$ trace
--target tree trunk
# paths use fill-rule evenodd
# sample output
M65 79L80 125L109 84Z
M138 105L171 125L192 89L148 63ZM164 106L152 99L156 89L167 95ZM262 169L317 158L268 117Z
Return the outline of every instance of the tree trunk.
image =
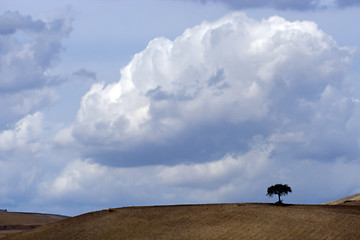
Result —
M280 194L278 194L279 202L280 203L281 203Z

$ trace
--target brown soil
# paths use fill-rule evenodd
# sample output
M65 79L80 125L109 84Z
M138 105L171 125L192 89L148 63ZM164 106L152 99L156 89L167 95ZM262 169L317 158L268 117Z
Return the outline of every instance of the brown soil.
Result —
M229 239L360 239L360 205L292 205L278 206L271 204L252 204L223 204L143 207L131 207L93 212L42 226L34 229L9 236L7 240L48 240L65 240L80 239L84 240L109 239Z

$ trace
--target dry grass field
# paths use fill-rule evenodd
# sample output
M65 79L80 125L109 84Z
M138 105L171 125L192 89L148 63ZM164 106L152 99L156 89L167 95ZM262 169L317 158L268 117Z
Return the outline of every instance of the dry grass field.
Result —
M53 216L43 216L35 214L12 213L8 212L0 212L0 238L3 238L8 235L26 230L35 228L45 224L51 223L59 220L60 219Z
M336 200L329 202L323 204L325 205L336 205L340 204L351 205L356 205L360 204L360 193L359 193L357 194L356 194L346 197Z
M168 240L175 239L306 239L360 239L360 204L353 203L349 205L294 205L278 206L271 204L260 203L192 205L164 206L140 207L131 207L99 211L90 213L44 225L40 227L9 236L6 240L67 240L80 239L84 240L107 239L164 239Z

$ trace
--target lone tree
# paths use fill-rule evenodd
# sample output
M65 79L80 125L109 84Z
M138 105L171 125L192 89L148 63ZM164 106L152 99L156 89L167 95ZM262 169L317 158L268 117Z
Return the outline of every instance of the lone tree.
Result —
M287 184L276 184L269 187L268 186L267 192L267 196L272 197L274 195L278 195L278 199L279 199L278 203L282 203L281 196L286 195L290 192L292 192L291 186L290 188Z

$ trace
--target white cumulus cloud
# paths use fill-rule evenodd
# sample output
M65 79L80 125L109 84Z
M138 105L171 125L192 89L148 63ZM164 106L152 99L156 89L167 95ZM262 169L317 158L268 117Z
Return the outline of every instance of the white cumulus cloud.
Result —
M43 133L42 114L38 112L31 115L28 115L16 123L13 129L5 130L0 133L0 151L5 151L3 152L16 150L18 151L21 150L29 150L32 152L37 151L41 146L40 141L40 137L41 139Z
M229 153L249 151L249 140L258 135L271 139L287 136L312 133L314 123L320 125L329 119L317 115L322 111L333 116L342 109L335 107L335 100L344 97L350 115L354 106L354 101L347 101L346 89L342 89L344 80L344 72L350 64L353 52L351 48L339 47L331 37L319 29L315 23L304 21L290 22L275 16L258 22L241 13L234 13L214 22L205 22L187 30L173 41L165 38L156 38L149 43L146 49L135 55L128 65L121 70L121 78L119 82L106 85L102 83L95 84L83 98L73 128L72 136L83 145L82 151L85 156L107 164L122 165L171 164L186 162L200 162L217 160ZM320 135L310 135L306 142L321 141L328 125L341 122L331 122L323 126L324 130ZM335 89L336 93L327 100L330 89ZM325 149L312 149L315 155ZM328 109L328 104L334 105L332 109Z

